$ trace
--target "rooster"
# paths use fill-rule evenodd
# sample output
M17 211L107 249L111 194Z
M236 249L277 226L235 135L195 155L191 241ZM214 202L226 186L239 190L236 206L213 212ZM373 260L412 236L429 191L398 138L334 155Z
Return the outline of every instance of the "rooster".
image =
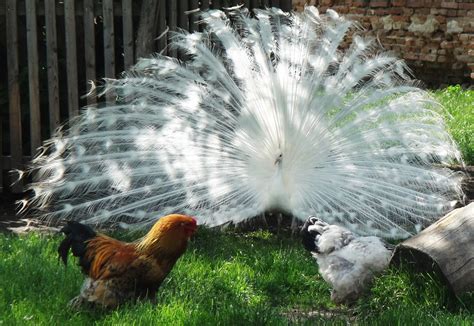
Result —
M358 237L350 231L342 227L335 225L330 225L315 217L310 217L303 226L301 232L303 245L307 250L311 252L316 259L323 279L331 285L333 289L331 293L331 300L336 303L342 303L349 304L355 301L363 292L372 281L374 276L387 268L392 252L380 238L374 236Z
M78 296L71 300L70 306L77 308L85 304L109 308L113 308L128 300L143 298L154 299L157 290L171 270L180 256L185 252L189 238L194 234L197 228L197 223L194 218L186 215L173 214L161 218L144 237L132 243L126 243L96 232L88 226L71 220L61 230L66 236L59 246L58 254L66 266L69 250L78 258L82 271L87 277Z

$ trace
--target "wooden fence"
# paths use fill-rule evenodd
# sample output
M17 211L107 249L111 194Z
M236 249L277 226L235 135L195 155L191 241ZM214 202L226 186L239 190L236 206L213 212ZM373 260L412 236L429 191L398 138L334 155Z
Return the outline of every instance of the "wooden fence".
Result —
M80 107L102 100L94 97L83 98L89 87L88 81L95 81L105 77L114 77L134 63L136 58L157 50L166 52L168 40L166 36L155 40L157 36L168 30L174 30L178 27L193 31L197 29L196 16L185 14L189 10L229 7L241 4L250 8L275 6L287 10L291 10L291 0L249 0L245 1L189 0L1 0L0 5L0 192L6 191L21 192L23 187L20 183L10 188L11 181L17 177L7 174L11 170L24 168L43 140L49 138L61 123L78 114ZM177 55L171 51L168 55Z

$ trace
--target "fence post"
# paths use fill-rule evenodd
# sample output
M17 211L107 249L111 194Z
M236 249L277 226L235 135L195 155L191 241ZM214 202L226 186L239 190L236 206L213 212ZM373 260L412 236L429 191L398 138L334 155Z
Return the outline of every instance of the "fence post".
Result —
M76 31L75 0L65 0L64 3L65 30L66 46L67 78L68 98L68 107L69 119L77 115L79 110L78 89L77 53L76 38Z
M27 43L28 63L29 85L29 101L30 123L31 157L34 157L36 151L41 144L41 128L40 107L39 84L38 65L39 67L38 51L37 30L36 5L36 1L26 1L25 4L26 8L27 30Z
M19 65L17 15L17 0L7 0L6 22L7 42L8 85L9 99L9 106L10 122L9 120L10 138L11 168L15 169L19 169L21 165L22 157L21 109L19 83ZM22 188L21 184L15 183L12 188L13 192L21 192Z
M158 15L159 17L160 3L164 1L162 0L157 1L153 0L144 0L142 3L141 15L140 16L140 23L138 28L136 46L136 54L137 60L142 57L150 56L148 55L154 52L154 40L157 36Z

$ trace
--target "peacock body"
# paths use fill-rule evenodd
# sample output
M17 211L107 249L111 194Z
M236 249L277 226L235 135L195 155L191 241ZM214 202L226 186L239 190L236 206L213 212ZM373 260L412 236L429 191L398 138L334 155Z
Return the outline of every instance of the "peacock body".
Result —
M412 233L449 210L461 195L460 178L444 166L461 160L457 148L446 130L436 102L410 80L403 62L384 52L377 52L374 40L354 36L348 50L341 50L341 44L354 24L330 10L322 17L314 7L308 7L301 13L285 13L278 9L254 10L254 16L244 9L225 13L215 10L202 13L203 33L176 33L173 44L187 58L183 61L157 54L140 61L120 79L108 80L104 92L118 96L115 104L104 107L88 107L63 130L44 144L32 167L37 179L31 185L35 195L26 204L40 210L46 218L76 219L88 223L101 223L124 219L130 224L141 226L154 221L156 217L178 212L196 215L200 222L211 226L246 220L269 210L282 210L304 221L310 215L316 215L331 223L341 224L362 234L402 236Z

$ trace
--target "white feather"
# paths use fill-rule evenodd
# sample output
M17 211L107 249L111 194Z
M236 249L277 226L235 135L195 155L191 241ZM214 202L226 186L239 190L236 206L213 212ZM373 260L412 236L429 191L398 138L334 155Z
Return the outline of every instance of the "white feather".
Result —
M43 146L43 153L34 160L32 171L36 171L36 181L30 186L36 193L29 203L50 218L70 218L100 223L125 217L130 224L145 225L168 212L177 211L196 215L201 223L216 225L248 219L270 209L282 209L303 220L309 214L328 215L334 221L364 233L392 236L406 236L444 214L461 194L460 179L444 166L460 159L458 149L447 132L435 102L406 78L402 61L383 53L376 54L372 40L358 37L346 52L341 51L341 42L354 24L333 12L321 17L315 7L307 7L303 13L286 14L277 9L257 10L255 19L245 10L231 11L229 17L217 10L202 13L203 33L182 32L175 35L173 46L190 57L184 62L158 55L140 61L120 79L107 81L104 92L117 94L117 104L106 107L89 107L69 123L71 129L60 132Z

